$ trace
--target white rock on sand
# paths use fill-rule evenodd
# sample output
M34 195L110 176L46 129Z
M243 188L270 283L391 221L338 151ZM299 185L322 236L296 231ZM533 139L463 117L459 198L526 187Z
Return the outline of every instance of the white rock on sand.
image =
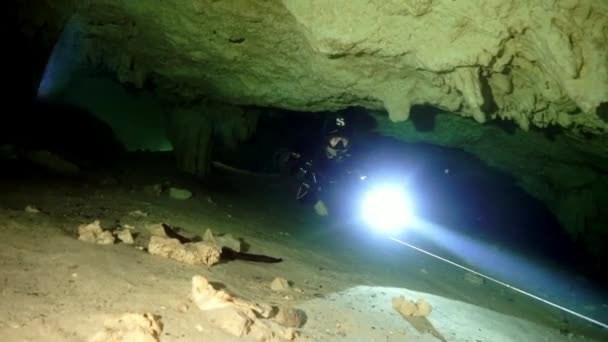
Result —
M150 313L139 314L135 313L127 313L122 315L107 319L104 324L104 330L99 332L89 339L89 342L158 342L163 328L160 318Z
M181 244L178 239L165 238L158 236L152 236L148 245L148 250L150 254L157 255L173 259L185 263L193 265L200 264L210 266L219 263L221 251L217 246L206 242L200 242Z
M35 214L40 213L40 210L35 207L36 206L29 205L25 207L25 212L29 213L33 213Z
M162 225L163 224L157 223L153 224L147 224L144 226L145 230L150 236L167 237L165 230Z
M101 228L99 220L95 220L95 221L89 224L84 224L79 226L78 229L79 235L78 239L86 242L100 244L105 245L114 243L114 236L109 231L105 231Z
M203 276L194 276L192 280L192 290L191 297L193 302L200 310L204 311L209 321L224 331L235 336L243 337L246 336L258 341L270 341L293 340L298 336L297 331L291 327L286 327L264 318L269 318L272 314L272 309L269 305L249 302L232 296L222 290L216 290ZM284 320L292 325L297 324L290 320L286 316ZM301 326L302 321L297 325Z
M133 244L134 242L133 236L132 235L129 229L123 229L125 230L121 230L117 235L117 238L121 241L126 244Z
M169 187L169 196L174 199L181 200L187 200L191 198L192 194L189 190L180 188L171 187L170 189Z
M427 317L432 312L432 308L430 304L420 298L415 304L412 300L407 300L402 296L392 298L392 305L395 310L399 312L402 316L407 317Z
M135 217L147 217L148 215L147 213L140 210L136 210L129 212L129 215Z
M306 318L304 312L289 306L283 306L278 309L278 312L274 318L274 321L282 325L287 327L300 328L304 323Z
M285 279L280 277L276 277L271 283L270 286L273 291L285 291L290 289L290 287L289 282Z

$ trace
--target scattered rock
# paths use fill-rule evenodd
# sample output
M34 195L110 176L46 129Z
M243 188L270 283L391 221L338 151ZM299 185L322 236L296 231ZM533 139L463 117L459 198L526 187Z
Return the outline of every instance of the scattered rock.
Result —
M78 228L79 235L78 239L86 242L100 244L105 245L114 243L114 236L109 231L105 231L101 228L99 220L95 220L93 223L80 225Z
M134 242L133 236L132 235L129 229L125 229L118 232L117 237L119 240L126 244L133 244Z
M221 308L233 305L252 310L256 313L256 316L268 318L274 313L272 306L264 303L255 303L242 300L233 297L223 290L216 290L203 276L194 276L192 282L192 291L191 298L193 302L200 310L205 311Z
M104 330L98 333L91 338L88 342L130 342L134 341L143 342L158 342L162 332L163 326L160 317L154 315L150 313L139 314L135 313L127 313L120 316L107 319L104 324Z
M273 291L282 291L289 290L290 286L288 281L286 279L279 277L277 277L272 281L270 286Z
M393 308L397 311L404 317L426 317L432 312L432 308L430 304L420 298L415 304L412 300L407 300L402 296L399 297L394 297L392 300L392 304Z
M210 322L217 326L221 329L230 334L239 337L243 337L249 334L251 327L255 321L255 315L249 310L243 310L236 306L231 306L233 305L213 310L213 315L209 317Z
M216 290L207 280L207 279L201 276L194 276L192 279L192 283L191 298L193 302L200 310L205 311L226 307L234 304L234 298L224 291L222 290Z
M476 274L470 272L466 272L464 276L464 280L469 283L475 286L480 286L484 284L485 283L485 279L482 277Z
M416 314L417 316L426 317L432 312L432 306L427 302L421 299L420 299L416 302L417 308L418 306L418 311Z
M298 336L298 331L292 328L289 328L284 330L282 337L283 338L290 341L296 339Z
M269 318L275 314L275 307L274 309L271 305L264 303L256 303L248 302L248 306L253 310L255 311L257 316L264 318Z
M240 252L241 250L241 241L235 238L231 234L219 235L214 235L210 229L207 229L203 237L203 241L215 244L222 248L226 247L232 249L233 251Z
M167 237L165 231L164 227L159 223L155 223L157 224L147 224L145 225L145 229L149 235L154 236L163 237Z
M295 309L289 306L284 306L279 308L277 315L274 317L274 321L286 327L299 328L305 323L306 317L302 310Z
M135 210L130 212L129 211L129 215L135 217L147 217L148 215L148 213L146 213L140 210Z
M392 300L392 305L394 309L398 311L401 315L405 317L409 317L413 316L415 312L417 312L418 309L416 305L413 301L407 300L402 296L400 297L394 297Z
M142 250L146 250L150 242L150 238L153 236L159 236L165 238L167 237L161 224L155 224L143 223L142 225L132 226L126 224L122 225L123 230L129 230L134 241L134 247Z
M174 199L181 200L187 200L191 198L192 194L189 190L180 188L171 187L170 189L169 187L169 196Z
M40 210L33 206L29 205L27 207L26 205L25 212L29 213L33 213L35 214L40 213Z
M157 236L151 236L148 246L148 250L150 254L162 256L192 265L201 264L211 266L219 262L221 251L217 246L206 242L197 242L182 244L176 239L165 238Z
M206 230L203 236L203 241L211 243L217 243L215 236L211 230L212 229L206 229Z
M192 289L191 298L195 305L201 310L205 312L209 321L226 332L239 337L246 336L258 341L277 341L283 339L292 340L297 337L297 331L291 328L286 328L266 318L270 316L272 311L270 306L266 304L258 304L239 299L232 296L222 290L216 290L203 276L194 276L192 280Z

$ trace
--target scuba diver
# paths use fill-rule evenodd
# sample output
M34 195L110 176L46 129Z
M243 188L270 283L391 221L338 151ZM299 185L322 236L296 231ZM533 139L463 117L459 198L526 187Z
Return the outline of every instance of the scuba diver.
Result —
M341 113L330 117L324 123L322 131L322 147L310 158L303 158L302 154L298 152L291 152L288 157L287 164L287 168L290 175L295 175L296 179L300 182L296 198L299 201L306 204L312 204L317 214L321 216L326 216L329 214L326 206L322 199L322 193L325 187L335 182L344 170L345 166L350 156L350 139L353 131L346 119Z

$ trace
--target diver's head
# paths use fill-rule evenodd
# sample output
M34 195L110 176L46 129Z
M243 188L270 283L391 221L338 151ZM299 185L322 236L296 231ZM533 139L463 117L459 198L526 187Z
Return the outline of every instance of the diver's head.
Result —
M345 137L341 136L329 136L325 149L326 156L328 159L332 159L339 155L345 154L348 150L349 143L349 139Z

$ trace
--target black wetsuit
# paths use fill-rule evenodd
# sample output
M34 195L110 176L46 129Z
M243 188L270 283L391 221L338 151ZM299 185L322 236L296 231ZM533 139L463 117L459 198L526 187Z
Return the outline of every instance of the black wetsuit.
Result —
M323 191L338 179L345 170L349 161L349 145L336 148L337 154L332 157L328 156L327 149L330 143L329 142L332 137L341 137L350 140L350 130L335 125L336 121L343 120L336 116L330 116L324 123L322 130L322 142L314 155L304 158L303 156L293 159L290 173L296 176L300 183L300 187L297 195L298 200L313 204L321 199Z

